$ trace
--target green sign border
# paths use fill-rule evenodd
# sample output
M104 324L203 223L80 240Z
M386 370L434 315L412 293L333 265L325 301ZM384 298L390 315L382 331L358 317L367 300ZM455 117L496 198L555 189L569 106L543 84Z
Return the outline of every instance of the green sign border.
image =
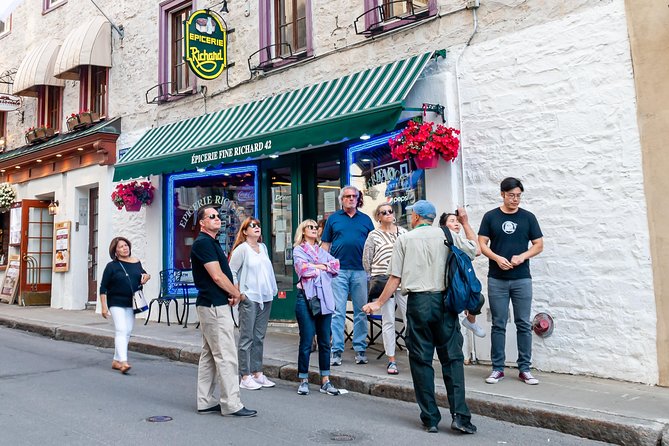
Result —
M227 30L222 21L218 15L207 10L197 10L190 15L184 23L185 51L185 58L192 72L198 77L207 80L217 79L227 67ZM190 58L191 47L199 48L201 45L214 46L211 44L197 44L191 41L190 37L191 33L190 29L194 21L201 17L211 17L217 23L222 34L221 38L224 42L223 47L216 47L222 49L223 53L223 61L215 63L220 63L220 67L216 69L214 74L207 74L203 73L198 69L197 62ZM201 36L203 34L198 32Z

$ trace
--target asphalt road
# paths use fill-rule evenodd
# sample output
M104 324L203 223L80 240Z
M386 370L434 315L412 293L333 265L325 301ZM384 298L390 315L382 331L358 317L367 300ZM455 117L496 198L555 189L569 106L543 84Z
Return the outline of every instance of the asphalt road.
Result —
M275 388L256 391L241 390L245 406L259 411L259 417L243 419L197 414L195 400L196 366L130 352L132 371L125 376L111 369L112 350L53 340L0 326L0 445L173 445L192 444L243 445L308 445L313 444L424 445L454 443L461 445L587 445L604 444L547 430L520 426L474 415L473 421L479 429L478 434L465 436L450 430L448 410L442 410L443 418L439 434L428 434L421 428L416 404L383 399L352 393L335 397L318 393L314 385L310 396L297 396L295 383L279 380ZM148 422L151 416L170 416L173 420L165 422Z

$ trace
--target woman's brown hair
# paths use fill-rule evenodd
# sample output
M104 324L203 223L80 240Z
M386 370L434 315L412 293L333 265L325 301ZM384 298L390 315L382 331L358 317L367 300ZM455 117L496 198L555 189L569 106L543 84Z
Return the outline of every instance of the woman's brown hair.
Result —
M252 217L247 217L242 223L236 235L236 239L230 252L230 257L233 251L240 245L246 241L246 237L245 230L249 227L251 223L254 223L260 227L260 221ZM258 243L262 242L262 234L259 238Z
M112 260L116 260L117 259L116 250L117 246L120 241L124 241L128 246L129 250L129 255L131 255L131 243L127 238L123 237L116 237L112 239L112 240L109 247L109 254Z

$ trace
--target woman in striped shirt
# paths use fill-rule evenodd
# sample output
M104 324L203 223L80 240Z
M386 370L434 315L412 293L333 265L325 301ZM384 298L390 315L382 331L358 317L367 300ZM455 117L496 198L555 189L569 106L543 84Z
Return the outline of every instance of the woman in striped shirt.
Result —
M390 204L385 203L376 207L375 218L379 223L379 227L369 233L363 251L363 266L370 277L370 300L375 300L379 295L373 292L378 288L372 285L376 283L384 283L388 280L387 269L391 258L393 246L399 235L407 232L405 229L396 225L393 210ZM395 291L395 296L390 298L381 308L382 320L382 333L385 352L388 357L387 373L393 375L397 374L398 370L395 358L395 321L396 303L400 310L402 320L406 321L406 296L401 295L399 291Z

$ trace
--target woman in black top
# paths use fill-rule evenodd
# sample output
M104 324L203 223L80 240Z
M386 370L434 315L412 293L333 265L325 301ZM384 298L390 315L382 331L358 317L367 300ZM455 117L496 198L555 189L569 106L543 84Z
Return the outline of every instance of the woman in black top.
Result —
M110 242L109 253L112 261L108 263L104 271L100 286L100 298L102 315L106 320L111 314L115 327L115 350L112 368L120 371L125 375L131 368L127 361L128 344L134 322L133 304L132 299L134 292L142 287L150 278L137 258L131 256L131 244L129 240L123 237L116 237Z

